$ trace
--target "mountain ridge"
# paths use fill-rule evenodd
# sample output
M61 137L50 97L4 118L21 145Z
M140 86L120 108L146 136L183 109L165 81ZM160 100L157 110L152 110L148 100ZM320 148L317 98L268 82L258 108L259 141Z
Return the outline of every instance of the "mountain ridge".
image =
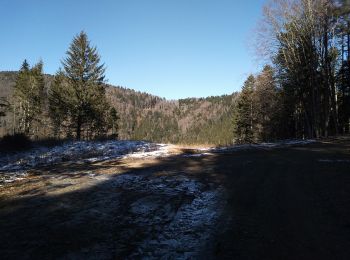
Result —
M233 107L238 93L202 98L189 97L184 99L170 100L155 95L124 87L106 84L106 95L112 106L115 107L120 118L119 123L119 138L124 139L145 140L158 142L191 143L227 144L232 142L233 137L230 133L232 132L232 118ZM0 96L8 98L12 95L17 73L16 71L0 71ZM7 116L1 119L0 124L0 136L7 134L11 132L11 111ZM45 84L46 92L49 89L54 76L49 74L45 74Z

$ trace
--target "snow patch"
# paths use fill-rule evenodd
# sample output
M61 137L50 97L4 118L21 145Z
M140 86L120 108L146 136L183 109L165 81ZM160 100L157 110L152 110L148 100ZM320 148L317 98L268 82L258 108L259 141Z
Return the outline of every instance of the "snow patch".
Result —
M98 142L76 141L52 147L37 147L28 151L11 154L0 157L0 171L12 171L28 169L38 166L47 165L68 161L75 161L82 160L86 162L93 162L102 161L127 155L137 158L153 156L166 156L169 150L168 145L151 143L142 141L110 141Z
M170 152L170 148L173 146L166 144L156 144L156 149L152 151L140 151L133 153L127 154L123 157L126 158L147 158L152 157L154 158L165 157L169 156Z
M12 182L24 178L27 170L40 166L45 166L63 162L86 162L90 163L108 160L118 158L137 158L160 157L164 157L169 156L169 148L172 146L165 144L159 144L142 141L114 141L80 141L68 142L62 145L51 147L36 147L27 151L4 155L0 157L0 183Z
M121 189L129 194L136 191L141 197L136 197L133 202L129 204L128 214L125 220L125 226L137 226L145 231L146 236L137 243L135 250L130 256L130 258L141 258L145 257L171 259L184 259L195 257L198 253L208 241L214 231L214 227L222 213L225 201L223 198L223 189L220 187L216 187L209 188L198 180L189 178L183 172L178 172L160 176L144 174L124 174L113 177L112 183L115 188ZM124 231L126 237L133 232L128 228Z
M68 142L62 145L51 147L36 147L28 151L5 155L0 156L0 183L16 181L26 176L25 171L32 168L49 165L62 162L87 162L89 163L103 161L118 158L159 158L171 156L172 145L164 144L159 144L142 141L121 141L111 140L109 141L80 141ZM315 140L287 140L282 142L274 143L248 144L213 148L214 147L196 149L199 153L184 154L181 156L188 157L201 157L210 155L213 153L221 153L244 150L251 149L264 149L279 148L297 145L303 145L315 142Z
M213 229L220 216L223 209L223 205L220 190L210 190L206 191L198 191L194 198L191 202L183 204L176 210L171 208L169 204L165 204L164 208L159 209L160 212L167 212L162 214L161 218L157 219L158 223L163 223L163 227L155 237L155 239L148 237L142 241L133 257L140 257L147 252L152 254L152 257L163 257L166 259L180 259L187 258L184 256L190 256L195 257L206 244L214 231Z
M25 171L16 171L9 174L1 174L0 172L0 186L1 186L6 183L11 183L16 181L21 180L28 176L28 173Z

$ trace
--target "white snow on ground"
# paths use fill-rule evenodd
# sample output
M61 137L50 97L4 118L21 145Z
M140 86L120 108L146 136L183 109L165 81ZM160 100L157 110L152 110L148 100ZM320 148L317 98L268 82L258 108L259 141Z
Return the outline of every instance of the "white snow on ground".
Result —
M142 141L121 141L112 140L108 141L80 141L68 142L62 145L51 147L36 147L30 150L22 152L0 156L0 183L8 182L12 182L23 178L27 175L26 171L35 167L70 161L93 162L101 161L118 158L154 158L170 156L170 151L173 145L165 144L159 144ZM262 149L279 148L297 145L303 145L315 142L315 140L288 140L280 142L271 143L235 145L226 147L213 147L194 149L198 153L183 154L184 157L199 157L211 155L213 153L221 153L251 149Z
M140 226L134 230L145 229L147 235L139 242L135 251L130 257L138 259L143 257L169 259L184 259L195 258L199 251L205 246L214 230L212 230L222 213L225 201L223 198L223 187L215 187L209 188L205 185L197 180L189 178L179 171L168 175L161 176L147 175L125 174L114 177L112 182L113 186L123 190L128 193L138 192L146 195L139 198L130 204L128 212L122 221L127 227L134 226ZM122 231L124 237L128 237L133 235L133 230L129 228ZM176 201L182 201L180 205L176 205Z
M100 161L122 156L128 154L136 153L134 156L144 157L148 155L153 156L162 155L167 152L167 145L150 143L141 141L112 141L96 142L80 141L78 142L70 142L62 145L46 148L48 147L37 147L25 152L21 152L0 157L0 171L11 171L27 169L42 165L48 165L65 161L74 161L83 160L91 162Z
M127 154L124 156L122 157L127 158L146 158L151 157L155 158L162 157L166 157L170 155L170 148L174 146L173 145L165 144L152 144L156 146L154 150L152 151L146 151L148 152L141 151Z
M6 155L0 157L0 171L19 171L25 169L29 169L37 166L48 165L65 161L74 161L83 160L89 162L101 161L121 157L137 158L158 157L169 156L169 151L172 145L164 144L159 144L141 141L103 141L99 142L77 141L75 142L69 142L62 145L51 147L37 147L27 151ZM251 144L237 145L226 147L217 147L203 148L195 149L201 153L191 154L186 154L183 156L193 157L209 155L209 152L220 152L240 150L251 149L259 149L283 147L308 144L316 141L314 140L290 140L276 143L271 143Z
M19 171L11 172L11 174L6 174L0 173L0 186L2 186L2 183L9 183L13 182L17 180L21 180L28 176L27 172L22 170L23 171Z
M12 182L26 176L26 170L31 169L38 166L51 165L56 163L73 161L92 162L102 161L117 158L131 157L134 158L161 157L168 155L170 145L153 143L141 141L101 141L99 142L79 141L69 142L61 145L50 147L36 147L27 151L5 155L0 157L0 182Z

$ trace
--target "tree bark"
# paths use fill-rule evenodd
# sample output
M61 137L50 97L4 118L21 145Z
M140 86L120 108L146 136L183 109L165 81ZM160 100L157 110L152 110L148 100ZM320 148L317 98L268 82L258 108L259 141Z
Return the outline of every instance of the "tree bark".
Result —
M76 139L79 140L81 139L81 131L82 119L81 115L78 115L77 121L76 134Z

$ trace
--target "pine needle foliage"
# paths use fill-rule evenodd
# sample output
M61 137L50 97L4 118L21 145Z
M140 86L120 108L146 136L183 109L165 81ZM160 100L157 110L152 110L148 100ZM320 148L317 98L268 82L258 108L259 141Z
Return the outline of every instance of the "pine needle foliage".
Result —
M60 134L60 130L69 137L73 136L78 140L82 138L89 139L101 136L107 134L109 105L106 98L104 81L105 66L100 61L100 56L96 48L91 46L86 33L82 31L73 40L67 52L67 56L62 62L63 69L59 70L51 87L49 95L50 113L53 124L56 129L56 134Z

